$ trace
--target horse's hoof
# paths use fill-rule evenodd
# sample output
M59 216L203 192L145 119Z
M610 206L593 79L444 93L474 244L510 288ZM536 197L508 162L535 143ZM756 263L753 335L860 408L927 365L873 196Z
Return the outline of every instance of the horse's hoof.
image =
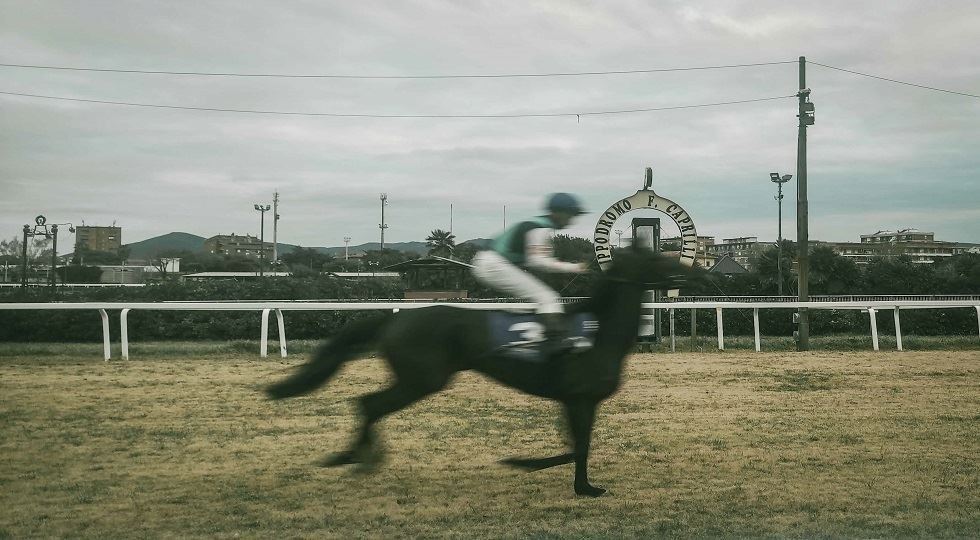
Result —
M583 486L575 486L575 494L592 497L598 497L606 493L606 489L590 485L591 484L586 484Z
M536 470L531 462L532 460L527 459L515 458L506 458L501 460L500 459L500 463L505 465L527 471L532 471Z

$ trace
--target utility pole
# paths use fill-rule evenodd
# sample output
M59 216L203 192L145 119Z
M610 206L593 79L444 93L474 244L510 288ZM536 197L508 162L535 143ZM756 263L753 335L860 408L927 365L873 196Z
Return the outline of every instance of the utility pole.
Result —
M806 132L807 126L814 124L814 104L809 102L810 90L806 86L805 72L806 60L802 55L799 59L799 103L798 116L799 120L798 129L797 198L798 272L798 301L803 302L809 301L808 292L808 219L807 179L807 157ZM800 308L799 313L799 319L797 349L801 351L809 351L809 331L808 312L807 308Z
M506 205L503 205L503 229L506 230L507 223L506 214Z
M273 249L272 262L274 269L278 263L277 238L277 224L280 217L278 213L278 199L279 201L278 191L274 192L273 207Z
M381 246L380 250L383 255L384 248L384 233L388 226L385 221L385 206L387 206L387 193L380 193L381 209L381 223L378 225L381 230Z
M51 265L50 286L54 289L57 277L56 273L57 263L57 243L58 225L54 224L51 228L52 234L52 252Z
M345 249L345 261L349 260L348 251L349 243L351 239L351 237L350 236L346 236L344 237Z
M450 206L450 226L449 230L451 236L452 235L453 229L453 203L451 203Z
M21 279L23 288L26 288L28 283L28 264L27 257L28 251L27 244L29 235L31 235L31 230L30 226L25 224L23 228L22 257L22 272Z
M264 213L271 209L270 205L266 204L267 205L254 204L254 209L261 212L260 240L260 254L259 275L260 277L264 275L264 262L265 258L264 255L265 251L264 240Z

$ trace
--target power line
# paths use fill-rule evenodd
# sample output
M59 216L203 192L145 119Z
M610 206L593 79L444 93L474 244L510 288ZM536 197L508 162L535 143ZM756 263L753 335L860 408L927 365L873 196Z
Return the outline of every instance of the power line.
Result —
M474 118L519 118L542 117L573 117L635 113L687 109L750 103L798 97L793 95L760 98L700 104L614 110L604 110L580 112L494 114L377 114L355 113L337 113L261 110L186 106L101 100L0 91L0 94L14 96L53 100L110 105L152 108L249 114L325 117L371 118Z
M222 77L282 78L363 79L452 79L475 78L514 78L559 77L615 75L722 69L744 68L796 63L796 60L785 61L688 67L601 71L537 73L485 74L408 75L363 75L341 74L287 74L265 73L206 72L97 68L22 64L0 63L0 67L35 69L138 74Z
M862 76L890 82L925 89L975 98L980 98L980 95L973 94L949 90L893 79L856 71L846 69L828 65L808 60L807 63L827 68Z

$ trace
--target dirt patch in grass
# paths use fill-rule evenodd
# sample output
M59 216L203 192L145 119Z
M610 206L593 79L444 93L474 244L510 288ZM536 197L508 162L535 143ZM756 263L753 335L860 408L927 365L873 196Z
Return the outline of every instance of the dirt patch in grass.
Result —
M303 358L260 360L232 353L106 362L86 356L35 357L21 356L0 358L0 537L232 536L259 537L548 537L574 538L676 536L845 536L849 537L974 536L980 525L980 357L975 350L954 352L650 354L632 356L623 389L600 409L593 446L592 478L611 492L598 500L576 498L571 491L571 466L524 474L497 464L510 456L538 457L564 451L564 430L556 404L515 393L474 374L460 374L448 390L387 419L381 426L388 459L374 475L316 467L315 462L346 445L354 425L353 397L382 388L389 375L381 360L367 359L349 364L329 386L314 395L278 403L262 400L260 386L283 376Z

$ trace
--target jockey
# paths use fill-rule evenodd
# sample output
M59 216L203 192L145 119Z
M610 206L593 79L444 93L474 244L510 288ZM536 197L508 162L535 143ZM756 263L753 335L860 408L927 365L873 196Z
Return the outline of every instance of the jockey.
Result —
M536 270L554 273L581 273L587 270L587 264L560 261L553 256L552 242L555 231L566 228L574 217L584 213L576 198L566 193L555 193L549 197L546 207L548 214L531 220L518 223L510 227L494 240L489 250L479 252L472 261L474 276L483 284L516 296L529 299L537 303L537 311L545 328L545 337L553 341L559 340L563 336L561 317L563 310L559 294L526 270Z

